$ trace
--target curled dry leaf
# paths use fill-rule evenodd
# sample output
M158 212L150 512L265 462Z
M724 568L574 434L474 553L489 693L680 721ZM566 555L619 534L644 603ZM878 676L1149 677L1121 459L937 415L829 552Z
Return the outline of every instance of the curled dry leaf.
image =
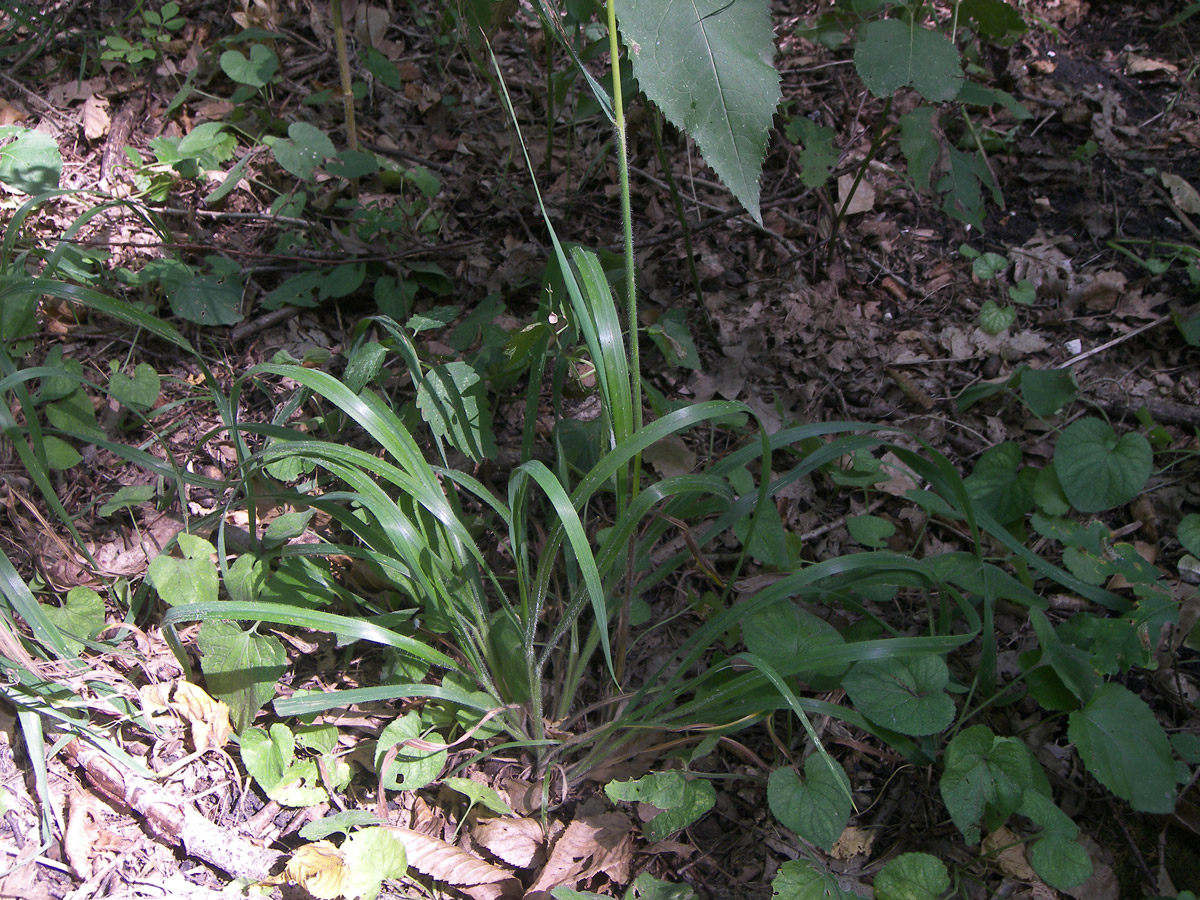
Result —
M596 874L603 873L615 884L621 884L628 880L633 848L632 822L624 815L616 812L579 817L570 824L555 844L545 866L526 896L531 897L548 896L549 889L562 885L575 886Z
M520 884L509 871L481 860L455 845L431 836L397 826L383 826L396 835L405 846L409 868L436 880L448 883L478 900L495 897L520 896Z
M1010 878L1032 884L1041 881L1026 859L1024 844L1019 836L1005 826L1002 826L984 837L982 844L982 851L994 860L1004 874Z
M81 118L85 136L90 143L107 135L111 127L111 121L107 109L107 101L93 94L86 99L82 107Z
M540 823L533 818L504 819L495 818L486 820L476 827L473 836L479 845L507 864L519 868L529 868L535 865L543 853L544 837Z

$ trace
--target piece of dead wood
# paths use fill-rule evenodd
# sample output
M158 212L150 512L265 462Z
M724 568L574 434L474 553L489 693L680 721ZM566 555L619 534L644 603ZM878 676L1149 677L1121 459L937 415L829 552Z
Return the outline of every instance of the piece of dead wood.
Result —
M283 860L282 854L259 846L231 829L219 827L200 814L188 800L177 796L168 788L153 781L137 776L96 749L76 739L63 748L65 759L83 770L89 783L106 800L141 817L154 836L174 846L183 846L188 855L214 866L236 878L248 878L258 881L266 879L273 868Z

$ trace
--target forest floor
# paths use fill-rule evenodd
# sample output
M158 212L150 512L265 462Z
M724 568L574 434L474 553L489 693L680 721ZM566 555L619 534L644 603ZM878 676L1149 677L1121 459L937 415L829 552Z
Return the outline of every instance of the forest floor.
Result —
M795 34L813 15L802 3L774 4L786 110L834 129L839 153L829 188L803 186L799 150L780 127L772 136L763 175L761 227L738 206L685 137L666 127L661 158L654 144L655 113L639 100L632 103L631 173L642 326L681 309L699 348L698 367L672 366L650 348L644 371L667 400L740 399L769 428L823 420L865 421L903 428L942 452L964 473L989 447L1015 440L1034 458L1051 455L1044 425L1002 395L960 410L955 399L968 386L1003 380L1020 367L1073 369L1082 400L1116 422L1160 425L1178 446L1194 448L1200 422L1200 351L1183 341L1170 310L1196 303L1186 268L1200 246L1200 101L1196 88L1200 17L1164 29L1181 3L1030 0L1024 14L1035 26L1009 48L987 47L977 64L1033 114L1026 122L983 111L976 124L996 139L987 160L1003 200L988 199L983 230L966 227L913 187L892 144L870 161L844 218L836 217L885 120L883 106L855 77L848 48L830 50ZM281 354L337 369L360 320L384 306L370 284L315 304L265 311L256 304L292 267L284 232L301 230L331 269L349 254L405 272L420 287L404 301L416 313L452 304L510 326L536 315L550 245L515 136L488 78L440 15L397 3L394 12L344 0L363 25L352 38L395 61L400 84L374 83L357 111L361 145L433 174L440 186L404 229L367 246L336 226L336 207L308 210L288 226L267 211L272 198L251 178L211 210L202 199L219 181L177 179L157 207L176 251L195 265L216 255L241 273L249 286L237 322L211 327L180 323L220 380ZM151 141L235 114L232 102L201 93L167 116L180 82L214 43L248 24L281 32L282 78L269 98L274 114L308 118L339 139L340 105L302 106L313 91L338 84L337 63L325 8L254 2L231 18L224 4L203 1L185 9L186 25L151 66L95 61L99 38L129 29L122 4L78 3L67 29L41 53L0 76L0 116L54 134L64 155L63 185L78 192L73 204L26 224L24 237L50 243L104 191L128 195L133 180L125 145L152 159ZM4 511L0 540L23 579L55 592L112 578L141 579L151 558L193 517L216 509L222 497L197 491L172 509L144 505L132 520L98 516L98 500L147 478L96 446L56 486L97 564L85 562L39 500L10 448L0 445ZM507 27L492 39L549 211L562 239L620 252L620 225L608 123L588 104L584 83L546 80L546 36L534 27ZM60 865L26 866L0 878L0 897L156 896L151 881L179 896L224 883L129 814L111 809L57 758L50 772L67 836L43 855ZM573 886L613 893L621 874L648 870L714 898L770 896L769 878L796 849L771 827L761 779L747 778L721 794L715 812L670 842L621 844L621 852L577 866ZM1137 815L1102 797L1079 771L1063 771L1054 788L1088 836L1096 877L1070 894L1078 900L1112 900L1163 891L1168 870L1178 888L1200 889L1200 811L1184 802L1174 818ZM957 840L927 773L849 737L841 746L856 785L875 799L854 821L872 833L867 846L838 845L828 861L850 887L864 892L882 860L914 848L967 865L974 851ZM60 351L104 383L110 359L146 363L183 386L202 378L195 364L100 318L83 322L64 304L46 306L30 361ZM221 761L209 756L159 787L194 799L218 823L286 843L305 820L239 791ZM848 510L800 494L780 501L784 526L804 539L806 559L822 559L848 551L847 513L887 510L888 492ZM106 216L79 231L84 267L140 269L165 239L137 216ZM218 420L182 401L167 443L194 472L220 479L231 465L227 447L208 437ZM1195 477L1161 484L1122 520L1148 545L1158 545L1156 524L1200 503ZM962 884L960 896L1048 897L1056 893L1000 860L985 883ZM34 805L16 803L0 826L1 870L37 837ZM979 327L985 301L1003 305L1020 280L1031 281L1037 295L999 335ZM169 677L174 663L150 617L140 649L150 680ZM520 445L519 397L496 405L496 432L502 455ZM288 651L331 679L335 645L295 639ZM1006 259L1000 276L983 281L962 245ZM425 350L448 359L455 353L450 327L421 332ZM9 793L29 799L14 761L16 739L0 766ZM446 788L413 800L412 819L433 818ZM677 184L691 244L690 262L667 180ZM559 812L583 809L593 788L581 785ZM548 134L548 87L558 93ZM387 886L384 895L415 896L414 889ZM16 735L10 711L0 708L6 732Z

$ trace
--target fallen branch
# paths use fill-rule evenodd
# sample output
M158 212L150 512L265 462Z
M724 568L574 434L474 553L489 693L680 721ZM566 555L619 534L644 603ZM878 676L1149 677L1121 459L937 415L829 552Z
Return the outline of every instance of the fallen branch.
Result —
M218 868L236 878L248 878L258 881L266 879L274 867L283 861L284 855L259 846L231 829L217 826L197 811L192 804L156 782L137 776L96 749L76 739L64 748L64 758L85 771L88 782L106 800L141 817L154 836L174 846L182 846L188 855Z

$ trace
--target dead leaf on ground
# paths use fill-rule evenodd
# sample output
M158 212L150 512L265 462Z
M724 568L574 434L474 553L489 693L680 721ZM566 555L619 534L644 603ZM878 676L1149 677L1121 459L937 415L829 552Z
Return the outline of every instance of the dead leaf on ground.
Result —
M678 434L671 434L649 446L643 453L643 457L662 478L689 474L696 465L696 454Z
M445 882L479 900L492 897L514 897L520 895L520 885L511 872L481 860L461 848L432 836L395 826L385 826L397 836L405 845L409 867L420 873L436 880Z
M519 818L515 819L493 818L483 822L474 829L473 835L476 842L506 864L519 868L529 868L535 865L544 848L544 836L540 823L534 818Z
M574 887L596 874L603 873L615 884L622 884L628 880L633 848L632 822L625 815L613 812L580 817L572 821L555 844L544 868L526 894L527 900L546 897L550 889L562 885Z
M1032 883L1041 881L1026 859L1024 844L1019 836L1006 827L1002 826L984 837L981 848L983 853L992 858L1006 876L1023 882Z
M111 121L107 109L108 105L107 101L93 94L86 99L81 110L81 119L86 139L90 142L94 142L108 134L111 126Z
M1200 193L1187 181L1178 175L1164 172L1161 176L1161 181L1170 193L1172 200L1181 211L1190 215L1200 214Z
M27 117L27 112L18 106L11 103L6 100L0 99L0 126L6 126L13 125L18 123Z
M845 204L848 196L850 197L849 205L845 209L844 215L848 216L868 212L874 208L876 199L876 189L864 179L858 181L855 187L856 174L849 173L838 178L838 199L839 209ZM849 194L853 189L853 195Z

